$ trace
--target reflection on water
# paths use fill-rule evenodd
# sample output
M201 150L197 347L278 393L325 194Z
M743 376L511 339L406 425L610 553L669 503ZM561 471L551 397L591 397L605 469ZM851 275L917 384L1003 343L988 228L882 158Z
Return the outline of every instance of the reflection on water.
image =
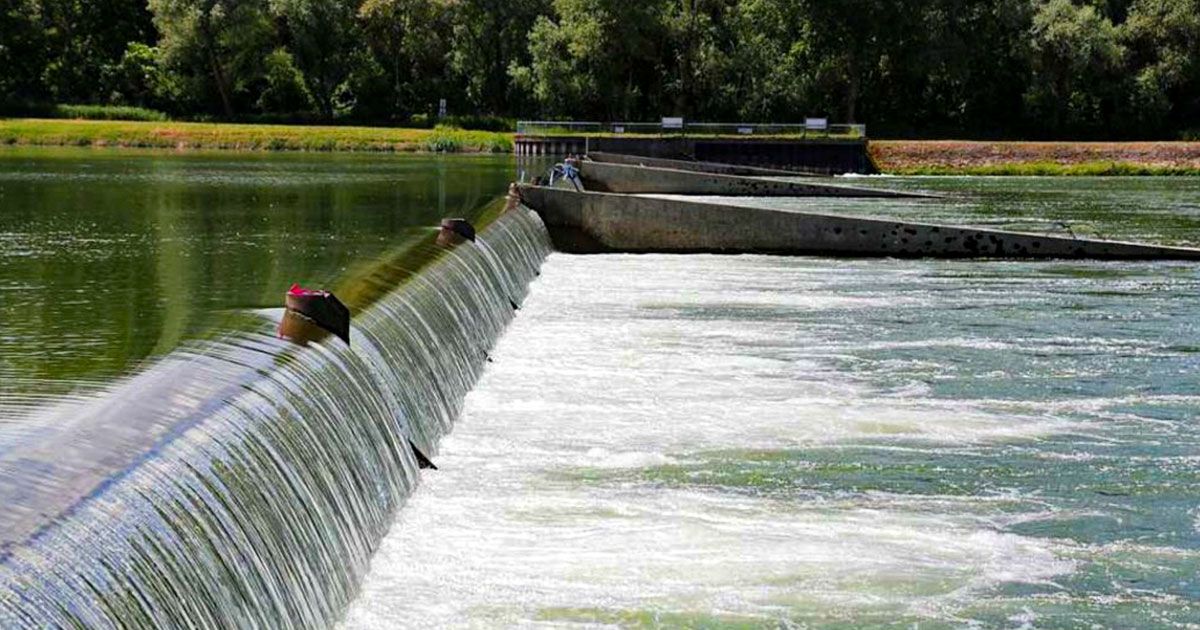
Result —
M428 156L183 153L58 149L6 148L0 151L0 322L0 424L30 403L88 390L130 370L147 356L163 355L196 333L220 327L227 311L279 306L283 291L294 282L327 287L354 268L385 253L447 214L468 214L503 190L513 171L511 157L434 157Z

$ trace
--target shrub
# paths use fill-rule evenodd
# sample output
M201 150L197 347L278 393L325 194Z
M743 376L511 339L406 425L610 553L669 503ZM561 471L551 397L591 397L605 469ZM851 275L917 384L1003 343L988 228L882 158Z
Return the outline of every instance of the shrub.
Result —
M460 152L463 147L462 135L459 131L440 125L439 125L425 142L426 150L433 152L444 153L453 153Z
M441 127L474 131L511 132L516 131L516 120L502 117L486 115L473 115L449 116L439 119L435 119L426 114L414 114L409 118L408 125L413 128L430 128L435 125Z
M500 132L514 132L516 128L516 120L497 116L481 115L465 115L461 116L449 116L441 120L439 124L469 130Z
M146 108L129 106L101 105L59 105L52 108L50 116L56 118L95 120L116 120L149 121L159 122L168 120L168 116L162 112Z
M272 114L289 114L311 110L312 100L305 83L303 75L296 65L292 55L280 47L265 57L265 86L257 102L258 110Z
M111 104L126 105L156 109L170 109L177 99L179 87L171 74L163 71L159 63L159 49L137 42L131 42L118 63L104 66L101 79L108 91Z

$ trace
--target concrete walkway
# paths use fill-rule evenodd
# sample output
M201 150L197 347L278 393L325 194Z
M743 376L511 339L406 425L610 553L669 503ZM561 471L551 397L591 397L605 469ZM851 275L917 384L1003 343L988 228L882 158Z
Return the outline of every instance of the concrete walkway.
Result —
M845 256L850 257L1154 260L1159 259L1200 260L1200 249L1086 239L858 217L749 208L717 204L589 192L584 193L523 185L519 192L524 203L539 214L549 229L556 248L567 253L699 253Z

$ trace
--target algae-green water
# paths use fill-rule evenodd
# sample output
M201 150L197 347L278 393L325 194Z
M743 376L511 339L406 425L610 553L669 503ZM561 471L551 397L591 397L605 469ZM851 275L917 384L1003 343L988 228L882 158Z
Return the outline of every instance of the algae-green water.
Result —
M2 148L0 158L0 408L16 409L59 396L80 395L131 371L147 359L166 354L185 339L222 328L225 316L250 309L280 307L284 291L294 282L326 288L449 216L471 215L486 200L502 193L513 172L511 157L457 157L338 154L256 154L45 148Z
M345 627L384 628L417 620L434 627L790 628L795 627L1192 627L1200 621L1200 266L1170 262L841 260L747 256L553 256L468 400L464 416L382 546ZM882 179L870 184L946 192L942 201L737 200L778 207L1020 226L1027 230L1092 229L1114 238L1199 243L1200 181L1187 179Z
M15 244L2 268L15 290L3 292L5 382L0 401L0 628L322 628L337 623L354 597L376 548L419 477L417 450L435 456L440 437L451 428L491 346L509 323L550 246L536 216L487 203L477 242L453 249L434 245L438 217L475 213L475 197L504 191L510 159L448 161L429 157L196 155L96 153L20 157L4 185L7 236ZM355 310L348 343L336 336L295 344L277 334L282 294L293 281L338 288ZM104 369L89 369L88 357L111 357ZM162 217L155 212L180 206L187 209Z

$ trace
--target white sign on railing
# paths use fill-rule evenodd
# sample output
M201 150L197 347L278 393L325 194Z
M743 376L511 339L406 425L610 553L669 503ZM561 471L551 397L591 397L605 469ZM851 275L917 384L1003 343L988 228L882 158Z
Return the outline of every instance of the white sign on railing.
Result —
M827 118L803 118L803 124L711 123L688 122L682 117L663 117L660 122L630 122L530 121L518 121L517 133L521 135L544 135L548 136L581 135L596 133L631 134L673 134L681 132L700 135L787 136L819 136L842 135L859 138L866 138L866 126L861 124L831 124Z

